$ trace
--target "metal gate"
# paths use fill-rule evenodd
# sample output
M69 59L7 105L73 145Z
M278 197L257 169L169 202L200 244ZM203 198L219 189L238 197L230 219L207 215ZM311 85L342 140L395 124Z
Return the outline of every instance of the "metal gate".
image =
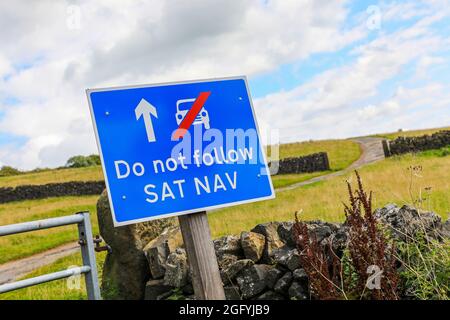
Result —
M98 282L98 276L96 264L95 252L91 224L89 216L89 212L80 212L73 215L61 217L9 225L0 226L0 236L4 236L63 226L74 224L78 225L79 240L82 256L83 266L69 269L23 280L0 285L0 294L11 291L47 282L65 278L75 275L84 274L85 278L88 300L100 300L101 298Z

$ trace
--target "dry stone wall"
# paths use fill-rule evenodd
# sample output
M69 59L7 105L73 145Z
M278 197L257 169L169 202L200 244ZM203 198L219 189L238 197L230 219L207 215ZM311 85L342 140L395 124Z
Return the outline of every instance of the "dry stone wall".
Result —
M0 203L5 203L15 201L20 201L46 198L51 197L71 196L94 195L100 195L105 188L105 184L104 181L80 181L77 182L52 183L43 185L24 185L16 187L4 187L0 188Z
M390 141L383 141L383 149L386 157L408 153L417 152L435 149L439 149L450 145L450 130L443 130L430 135L426 135L414 137L399 137L394 140Z
M192 283L192 277L180 230L173 218L154 221L116 228L112 226L111 213L105 192L98 202L97 211L101 235L111 248L104 266L102 283L103 297L107 299L138 299L159 300L176 298L195 299ZM286 222L270 222L257 225L251 231L244 231L237 235L227 235L213 241L226 297L230 300L271 300L294 299L299 300L314 299L310 292L308 275L302 267L300 256L293 237L293 221ZM432 212L420 212L409 206L398 207L392 204L376 210L375 215L379 221L392 230L395 239L402 241L403 237L414 237L425 228L428 236L435 239L450 238L450 220L443 222L439 216ZM345 223L331 223L315 220L307 223L311 238L322 246L331 245L334 253L341 257L347 245L348 228Z
M293 236L293 222L271 222L257 225L250 231L245 231L238 235L229 235L213 241L227 300L277 300L290 299L301 300L314 299L309 290L308 275L302 267L300 254L297 250ZM179 229L172 226L159 237L151 242L143 249L150 266L150 278L145 287L145 299L165 299L174 294L183 296L188 299L194 299L188 260L184 249ZM436 239L450 236L450 219L443 223L440 217L432 212L420 212L409 206L399 207L391 204L375 211L376 218L393 231L393 236L401 242L404 236L414 237L425 228L429 237ZM307 223L311 239L315 239L321 246L332 246L334 253L341 257L347 245L348 229L347 224L331 223L315 220Z
M275 162L275 161L270 164L271 171L275 174L287 174L306 173L320 171L325 171L330 170L329 160L326 152L320 152L304 156L298 157L285 158Z

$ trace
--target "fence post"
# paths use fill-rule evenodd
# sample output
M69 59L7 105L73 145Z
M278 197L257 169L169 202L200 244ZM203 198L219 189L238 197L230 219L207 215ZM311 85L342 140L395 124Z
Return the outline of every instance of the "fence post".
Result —
M192 271L192 281L195 295L198 300L225 300L225 296L217 260L209 227L206 212L198 212L193 214L183 215L178 217L189 264Z
M85 278L86 288L89 300L101 300L101 296L98 281L98 276L95 253L92 230L90 221L89 212L80 212L79 214L83 216L83 221L78 224L79 238L79 242L81 249L83 264L90 267L90 272L85 274Z

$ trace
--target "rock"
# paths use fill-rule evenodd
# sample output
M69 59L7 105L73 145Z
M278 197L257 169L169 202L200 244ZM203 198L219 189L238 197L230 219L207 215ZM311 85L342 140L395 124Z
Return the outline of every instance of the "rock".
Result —
M288 245L292 247L296 246L295 245L295 240L293 234L293 227L294 223L290 221L291 222L281 222L277 230L280 238L283 241Z
M182 287L189 283L188 276L189 274L186 253L184 249L178 248L172 253L168 257L166 263L166 272L164 278L164 284L174 287Z
M230 265L225 269L221 271L221 275L222 279L224 285L226 285L233 281L236 277L243 269L248 267L254 264L253 260L247 259L243 259L237 261Z
M177 227L177 218L172 217L168 218L158 219L146 222L135 224L135 228L137 233L138 234L144 248L150 241L151 241L159 236L164 230L172 228Z
M256 298L256 300L284 300L285 298L281 295L273 291L268 291L264 293Z
M270 259L272 263L286 267L287 267L287 259L291 250L294 250L290 247L288 246L284 246L273 250L271 254Z
M272 264L271 257L273 250L277 249L285 245L279 236L278 232L278 228L281 223L275 222L270 222L268 223L260 224L255 227L251 230L252 232L259 233L265 236L266 240L262 260L263 262Z
M281 278L283 274L283 271L282 271L277 268L273 268L269 270L266 277L267 285L268 288L273 289L275 285L279 278Z
M291 285L293 279L292 274L291 272L287 272L277 281L274 287L274 291L280 294L286 294L288 290Z
M226 286L228 287L224 287L224 291L226 299L227 300L242 300L238 286Z
M447 219L445 223L443 224L441 233L444 238L450 238L450 219Z
M310 239L316 239L316 241L320 243L321 242L332 234L332 225L328 223L317 220L315 221L311 221L307 223L308 231L308 232Z
M235 255L228 254L224 254L217 257L218 261L219 269L225 269L229 267L232 264L239 260L239 257Z
M242 232L240 237L241 241L241 244L243 251L245 257L254 261L254 262L258 262L261 258L263 254L265 243L265 239L264 235L258 233L250 232Z
M400 208L393 204L390 204L382 208L377 209L374 213L376 218L384 225L388 227L393 237L398 240L405 241L411 237L413 238L420 233L424 233L427 240L436 239L442 239L441 231L443 230L443 225L440 216L432 212L420 212L416 209L407 205L405 205Z
M194 294L194 291L192 283L190 283L186 284L186 285L182 287L182 291L184 295L190 295Z
M304 269L302 268L300 268L293 271L293 279L301 283L302 284L307 284L308 282L308 276Z
M135 224L118 227L114 227L108 199L106 191L104 191L97 202L97 214L100 233L105 242L111 247L112 252L107 254L103 268L102 279L102 295L104 299L143 299L145 295L145 288L147 280L150 278L150 272L147 260L143 251L143 248L147 240L155 238L167 227L171 226L175 220L171 219L162 219L149 222Z
M297 250L298 249L292 249L287 246L285 246L274 250L271 257L271 260L276 263L287 268L292 271L300 267L300 256Z
M289 298L293 300L308 300L309 298L307 292L307 291L303 285L296 281L294 281L289 288L288 291Z
M289 251L288 255L286 259L286 265L288 269L292 271L300 267L300 256L297 250L298 249L294 249L290 251Z
M153 279L158 279L164 277L165 271L165 265L168 255L183 244L183 241L180 229L177 227L173 227L165 229L157 238L152 240L148 243L144 249L145 254L149 263L150 271Z
M242 296L245 299L251 298L257 295L263 291L267 286L267 281L266 279L268 271L273 267L268 265L258 264L245 269L240 274L237 278L237 282L239 286Z
M228 235L230 236L225 236L218 239L214 240L214 246L216 253L218 257L223 255L226 254L234 255L239 257L243 257L243 253L239 237L232 235Z
M333 233L330 237L331 246L334 252L338 257L342 257L344 251L347 246L348 242L349 227L342 225L341 226L337 231Z
M145 290L145 300L157 300L158 296L159 296L165 293L171 292L173 288L164 284L164 281L161 279L157 280L149 280L146 285Z

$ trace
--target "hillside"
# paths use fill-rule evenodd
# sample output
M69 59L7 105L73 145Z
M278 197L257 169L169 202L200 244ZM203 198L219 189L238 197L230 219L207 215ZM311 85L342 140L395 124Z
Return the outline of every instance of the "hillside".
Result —
M380 207L388 203L395 203L399 205L412 204L424 210L434 210L446 220L450 209L450 197L448 193L450 186L450 166L449 155L438 151L425 152L415 155L409 154L389 159L369 165L359 170L367 190L373 191L374 199L374 207ZM326 181L295 189L277 193L277 199L228 208L212 212L208 216L214 238L229 234L237 234L244 230L248 230L256 224L271 221L293 220L295 211L301 211L301 218L305 220L320 219L328 221L343 221L344 217L342 201L347 201L347 191L345 181L352 178L351 173ZM51 283L40 285L34 288L23 289L3 295L3 299L86 299L84 284L79 292L68 290L61 280ZM35 271L27 276L28 277L63 269L69 265L79 265L81 262L79 253L60 259L55 263ZM105 255L101 253L96 256L100 272Z
M398 137L405 137L418 136L425 135L425 134L429 135L442 130L450 130L450 127L444 127L440 128L426 129L418 130L400 131L388 133L379 134L373 135L379 137L392 140Z
M11 176L0 177L0 187L15 187L21 185L40 185L50 183L56 183L72 181L82 181L103 180L103 175L101 166L92 166L94 167L74 168L69 168L49 170L33 173L28 173Z
M360 153L358 144L349 140L324 140L320 141L315 141L287 144L280 145L280 158L300 156L318 152L327 152L330 160L330 166L333 171L340 170L348 166L359 157ZM103 175L101 166L94 166L92 167L56 169L33 173L28 173L12 176L0 177L0 187L15 187L21 185L40 185L50 183L56 183L72 181L84 181L103 180ZM312 173L314 174L296 175L290 175L282 177L275 177L275 187L281 186L307 179L322 173Z
M0 205L0 225L16 223L67 215L83 210L90 210L95 234L98 230L95 207L98 196L83 196L81 197L62 197L9 203ZM0 264L5 262L35 254L75 240L77 236L75 225L61 228L44 230L37 232L0 238ZM359 157L360 151L357 143L347 140L328 140L280 145L280 151L281 157L299 156L322 151L328 152L332 170L339 170L349 165ZM59 182L103 180L102 170L100 166L93 167L49 170L37 173L24 174L6 177L0 177L0 187L11 187L28 184L36 185ZM312 173L275 176L273 180L275 188L306 180L316 176L326 174L326 171Z
M368 190L372 190L374 194L374 208L393 202L401 204L412 204L425 210L433 210L446 219L450 209L450 160L446 149L430 151L393 157L362 167L359 171ZM296 188L277 192L276 199L232 207L215 211L209 214L209 220L214 238L229 234L235 234L248 229L259 223L277 220L292 220L295 211L302 211L302 219L321 219L329 221L342 221L344 217L342 204L347 198L346 179L351 179L351 172L325 180ZM91 212L94 234L98 233L95 204L98 196L85 196L83 197L66 197L17 202L0 205L0 225L66 215L82 210L87 210ZM9 261L34 254L77 239L76 227L72 226L0 238L0 264ZM328 140L296 143L280 145L280 157L283 158L308 154L325 150L329 155L332 172L346 168L360 156L361 152L359 145L352 140ZM103 179L101 167L90 167L75 169L62 169L0 178L0 186L15 186L25 184L42 184L56 182L90 180L98 180ZM50 298L57 296L77 299L85 295L61 289L58 282L39 286L34 289L21 290L3 297L14 298L32 298L31 291L43 298ZM317 176L331 173L328 171L319 173L273 176L273 181L276 188L285 186ZM59 269L66 262L73 262L78 259L76 255L65 258L57 263L46 267L34 273ZM376 135L380 137L395 137L395 135L412 135L435 132L440 129L426 130Z

